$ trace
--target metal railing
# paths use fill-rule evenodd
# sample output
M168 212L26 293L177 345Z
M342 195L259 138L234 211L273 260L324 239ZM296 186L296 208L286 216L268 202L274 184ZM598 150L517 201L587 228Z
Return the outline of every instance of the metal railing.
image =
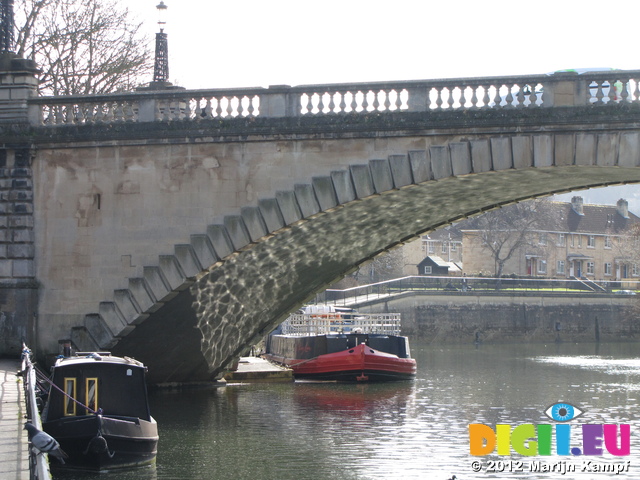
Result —
M316 303L339 306L347 306L364 301L373 300L407 292L421 292L425 294L517 294L556 295L589 294L597 295L606 294L635 294L640 287L640 281L586 280L574 279L532 278L512 278L432 276L408 276L390 280L344 289L327 289L316 297Z
M31 363L31 352L23 343L22 358L22 364L21 368L24 382L24 391L27 407L28 421L32 423L38 430L42 430L42 425L38 406L36 396L37 387L35 366ZM29 453L30 480L51 480L51 475L48 460L45 455L38 453L30 444Z
M214 119L223 120L240 117L311 117L335 115L356 115L374 112L430 112L454 110L528 109L540 107L602 105L622 103L640 103L640 71L589 72L580 75L573 73L559 73L552 75L517 76L321 85L256 87L252 88L188 90L177 89L98 95L57 96L32 98L28 100L30 124L49 126L95 124L191 121Z
M390 335L400 335L401 319L400 313L380 314L348 313L333 313L291 314L281 325L282 333L289 335L307 336L318 335L348 333L356 333Z

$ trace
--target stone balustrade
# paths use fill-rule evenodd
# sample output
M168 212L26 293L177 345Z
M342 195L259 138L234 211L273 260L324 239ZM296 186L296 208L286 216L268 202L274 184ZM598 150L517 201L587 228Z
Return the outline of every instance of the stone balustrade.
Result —
M640 103L640 70L595 72L581 74L566 72L544 75L366 83L295 86L274 86L262 88L189 90L176 89L100 95L37 97L28 100L29 120L32 125L52 126L114 123L119 122L145 122L198 121L209 119L228 119L238 117L296 117L359 114L400 111L413 112L428 112L456 110L522 109L566 106L609 105L621 103Z

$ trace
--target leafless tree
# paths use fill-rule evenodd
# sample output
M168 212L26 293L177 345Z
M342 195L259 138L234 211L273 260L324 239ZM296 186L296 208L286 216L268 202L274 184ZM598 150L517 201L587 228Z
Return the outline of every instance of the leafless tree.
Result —
M96 94L130 90L150 79L152 67L151 41L141 34L141 24L132 21L129 10L121 4L120 0L15 0L15 14L17 30L16 43L16 52L20 57L34 59L41 70L40 89L42 93L53 95Z
M490 253L496 264L495 277L499 278L503 275L505 264L519 251L524 247L529 247L536 250L540 248L538 231L548 227L553 221L553 210L548 200L532 200L511 205L485 213L472 221L473 229L469 234L478 239L483 248Z

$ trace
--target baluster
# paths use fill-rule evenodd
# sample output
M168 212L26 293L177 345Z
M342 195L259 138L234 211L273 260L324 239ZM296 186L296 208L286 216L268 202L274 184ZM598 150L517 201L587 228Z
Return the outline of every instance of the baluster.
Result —
M212 98L209 97L205 98L205 104L201 113L202 117L208 119L213 118L211 103L211 99Z
M379 99L380 91L376 92L374 90L373 105L373 111L379 111L380 109L381 104Z
M95 112L96 112L94 117L95 119L94 123L102 123L104 119L103 106L102 104L98 103L97 103L95 107Z
M596 90L595 98L596 98L595 104L603 104L604 93L603 90L602 83L595 81L597 89Z
M629 83L628 81L626 82L621 82L622 84L622 90L620 95L622 100L622 102L627 103L630 101Z
M444 87L435 87L437 96L436 99L436 110L443 110L442 106L444 102L443 101L443 93Z
M385 111L389 111L390 109L391 104L390 99L390 91L381 91L381 93L384 97L383 107Z
M355 111L362 112L366 112L367 108L366 106L367 102L366 97L366 93L360 90L358 90L354 96L354 101L359 104L360 110L356 107Z
M173 107L173 103L171 100L167 99L164 103L163 114L163 119L164 121L168 121L172 120L173 113L172 109Z
M406 90L397 91L396 89L396 99L395 104L396 110L401 110L402 108L402 93Z
M514 107L513 102L514 98L512 92L513 85L511 86L507 86L507 94L505 98L506 102L506 107L511 108L509 107Z
M202 106L203 97L199 97L194 99L195 100L194 119L195 121L201 120L204 116L204 110Z
M177 99L172 101L172 107L171 111L172 115L172 120L176 121L177 120L181 120L182 118L183 106L182 108L183 101L179 99Z
M640 81L637 79L631 79L635 86L633 93L632 101L637 102L640 100Z
M482 106L482 108L490 108L491 99L490 94L490 85L484 85L480 87L483 89Z
M356 93L358 92L349 92L351 100L349 105L350 107L350 111L351 113L355 113L357 108L357 102Z
M497 84L493 87L495 87L495 96L493 102L495 107L496 107L500 108L501 106L502 99L500 95L500 90L502 87L502 85Z
M369 110L370 105L371 107L371 102L369 102L369 97L370 91L366 90L364 91L359 91L362 95L362 109L361 111L366 114Z
M115 105L114 112L114 121L116 122L120 122L124 121L124 114L123 103L118 101Z
M256 116L257 110L257 109L255 105L259 100L259 98L256 94L255 96L249 98L248 111L248 116L252 117Z
M453 109L454 101L454 91L458 88L456 87L452 88L447 88L448 92L447 105L447 109Z
M329 102L328 109L329 107L328 113L330 114L334 114L335 112L336 105L335 101L335 97L336 93L329 93Z
M530 107L534 107L538 106L537 100L538 102L537 84L534 84L530 86L531 90L529 96L530 103Z
M325 113L324 111L326 106L324 97L328 94L326 92L322 94L317 94L318 96L318 113L319 115Z
M194 99L192 98L187 97L186 99L185 97L185 106L183 114L183 119L186 120L190 120L194 117L192 116L193 110L191 106Z
M61 124L63 123L63 119L61 109L63 108L59 105L55 105L57 106L54 106L55 116L55 122L54 122L56 125Z
M345 113L347 108L346 99L347 92L339 92L340 98L340 102L338 107L340 113Z
M237 99L236 95L232 97L228 98L227 109L227 117L235 117L234 113L236 113L235 111L234 104Z
M222 115L222 107L221 102L222 104L222 98L214 98L215 102L216 102L215 117L221 117Z
M518 90L515 97L517 103L516 107L519 108L523 108L525 107L524 103L526 98L525 93L528 87L529 89L530 87L531 86L524 84L521 89L520 87Z
M47 125L49 122L50 118L51 106L45 104L41 106L40 111L40 124L43 125Z
M471 102L471 109L477 109L478 107L478 99L479 101L477 94L480 87L476 86L477 87L471 87L472 91Z
M467 100L466 99L465 92L468 87L461 87L460 90L460 97L459 104L460 104L459 108L463 109L466 108L466 104Z

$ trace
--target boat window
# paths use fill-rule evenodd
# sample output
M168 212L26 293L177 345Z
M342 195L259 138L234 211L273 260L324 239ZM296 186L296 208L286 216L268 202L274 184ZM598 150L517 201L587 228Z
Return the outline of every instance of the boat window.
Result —
M65 393L64 402L64 416L72 416L76 415L76 404L74 400L76 396L76 378L71 378L65 377L64 382L64 389Z
M91 411L95 412L98 410L98 378L86 378L86 385L85 394L86 396L85 401L85 405L92 411L87 410L86 413L87 415L91 414Z

